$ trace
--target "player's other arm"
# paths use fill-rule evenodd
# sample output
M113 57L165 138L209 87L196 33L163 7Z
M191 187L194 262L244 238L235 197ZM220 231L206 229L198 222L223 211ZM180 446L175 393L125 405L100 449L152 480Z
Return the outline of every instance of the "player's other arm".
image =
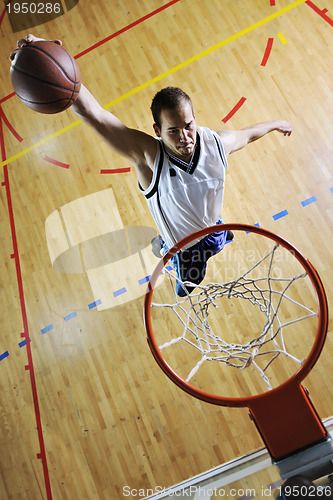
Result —
M282 133L286 136L290 136L292 132L292 126L287 121L281 120L275 120L273 121L269 121L257 124L238 130L225 130L217 132L223 143L226 155L230 154L243 148L248 144L257 140L269 133L275 131Z

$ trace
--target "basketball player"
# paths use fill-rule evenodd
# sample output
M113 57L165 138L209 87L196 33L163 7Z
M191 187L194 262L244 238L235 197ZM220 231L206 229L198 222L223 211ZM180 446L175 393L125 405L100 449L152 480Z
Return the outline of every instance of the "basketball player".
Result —
M156 94L152 102L151 109L154 121L153 127L156 137L126 126L110 112L103 109L86 87L82 85L79 96L72 108L78 117L87 124L110 146L113 151L125 157L134 165L138 178L139 188L147 200L148 206L161 235L152 241L154 253L160 256L177 242L194 231L222 222L220 215L222 204L228 155L275 130L289 137L293 129L288 122L279 120L262 123L239 130L214 132L205 127L197 126L194 109L190 97L179 88L171 87L165 88ZM178 296L184 296L192 291L204 278L208 259L220 251L233 236L231 232L221 231L208 235L199 241L192 242L190 248L184 247L172 260L179 279L177 290ZM18 41L18 48L33 41L42 40L28 34L26 38ZM57 39L55 43L62 44Z

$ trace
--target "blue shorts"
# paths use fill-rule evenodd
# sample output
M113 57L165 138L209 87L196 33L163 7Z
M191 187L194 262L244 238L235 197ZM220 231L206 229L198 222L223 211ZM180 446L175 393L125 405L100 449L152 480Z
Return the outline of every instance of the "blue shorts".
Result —
M178 296L183 297L192 292L195 287L185 286L182 282L189 281L195 285L199 285L205 277L208 259L222 250L226 244L227 238L227 231L222 231L220 232L212 233L207 235L193 246L184 250L181 250L172 257L170 261L177 274L178 279L176 285L176 291ZM223 223L222 218L216 223L218 224ZM168 249L164 243L163 247L166 252Z

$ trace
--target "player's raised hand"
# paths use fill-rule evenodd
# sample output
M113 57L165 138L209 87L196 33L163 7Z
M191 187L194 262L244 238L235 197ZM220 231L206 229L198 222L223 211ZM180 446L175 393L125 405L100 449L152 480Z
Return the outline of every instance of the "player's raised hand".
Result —
M25 41L28 43L31 42L43 41L46 39L35 37L34 35L30 34L28 34ZM52 42L59 44L57 45L62 45L62 41L58 39L54 40L47 40L50 41L54 41Z
M284 136L290 136L292 132L293 129L291 124L289 122L282 120L277 122L277 125L275 130L279 132L284 134Z
M26 45L31 42L43 41L46 39L36 37L32 34L28 34L25 38L20 38L17 42L17 48L13 50L9 58L12 62L14 59L16 54L20 49ZM62 44L61 40L52 40L59 45L63 45Z

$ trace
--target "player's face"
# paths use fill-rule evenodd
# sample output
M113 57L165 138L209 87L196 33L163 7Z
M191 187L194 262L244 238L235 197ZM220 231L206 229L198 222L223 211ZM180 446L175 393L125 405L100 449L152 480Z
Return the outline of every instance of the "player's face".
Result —
M189 161L193 153L196 140L196 122L194 113L191 104L185 101L183 105L179 108L162 110L161 115L161 130L155 124L154 128L157 136L160 136L168 152L186 161Z

